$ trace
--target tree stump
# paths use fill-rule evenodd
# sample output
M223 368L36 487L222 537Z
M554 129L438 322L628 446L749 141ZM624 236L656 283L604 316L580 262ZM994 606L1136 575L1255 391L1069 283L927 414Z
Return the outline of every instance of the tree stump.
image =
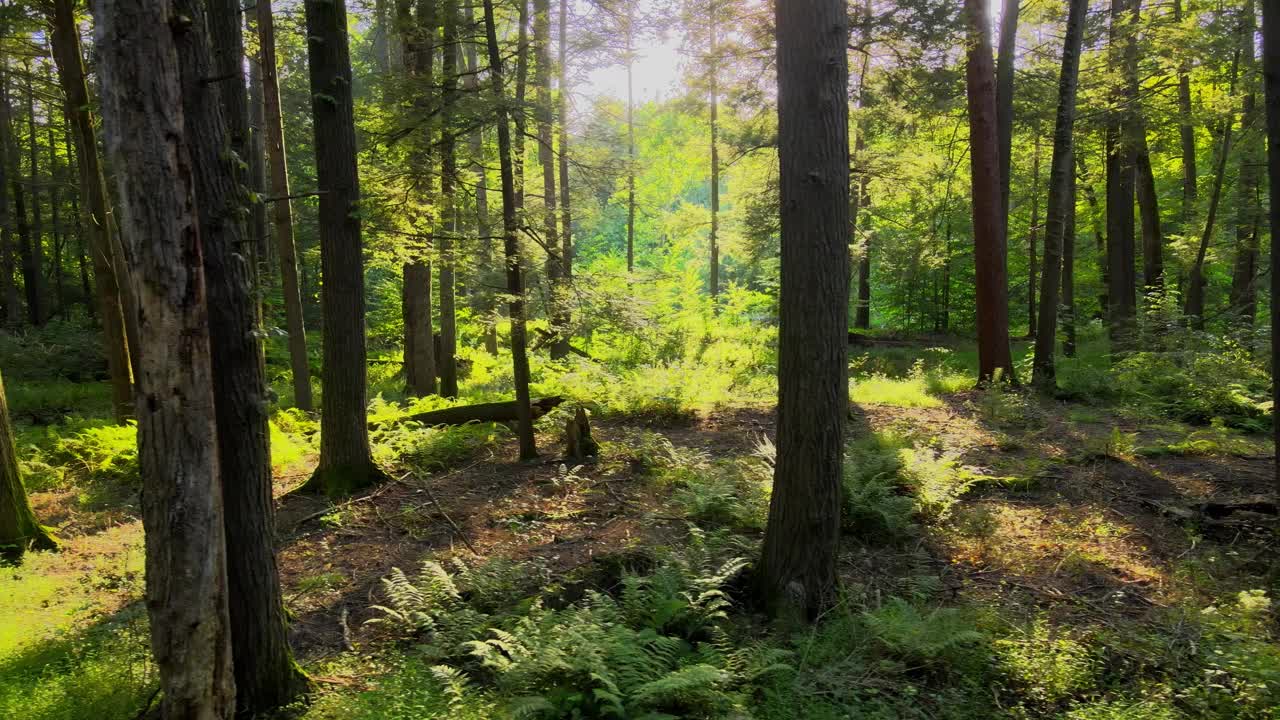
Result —
M590 457L597 457L599 449L598 443L592 438L588 415L584 408L578 407L572 419L566 421L565 430L566 458L580 461Z

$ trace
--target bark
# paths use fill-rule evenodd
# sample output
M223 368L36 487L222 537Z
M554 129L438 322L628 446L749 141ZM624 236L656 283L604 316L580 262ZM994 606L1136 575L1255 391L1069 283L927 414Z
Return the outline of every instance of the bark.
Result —
M271 284L271 267L272 253L269 241L266 198L266 150L264 142L265 113L262 74L261 51L255 55L249 55L246 62L248 69L249 136L248 155L248 189L251 194L249 209L249 236L255 253L256 265L254 269L255 289L255 308L258 313L257 323L260 328L264 326L264 313L263 306L267 289ZM250 38L258 38L256 13L244 11L244 31Z
M321 303L325 326L323 341L323 373L324 406L321 418L321 446L319 467L303 488L333 496L346 495L386 478L372 460L366 420L367 403L365 301L359 189L345 0L305 0L305 9L313 124L319 196L319 230L323 284Z
M161 681L161 717L189 720L226 720L233 715L235 703L227 598L222 496L204 276L194 182L196 168L186 146L176 37L192 31L191 19L163 0L104 0L97 4L96 31L107 147L116 168L122 232L130 238L133 263L131 278L138 302L138 329L145 345L138 381L138 452L142 483L142 510L146 544L146 585L152 649Z
M1245 4L1244 32L1251 40L1242 47L1242 60L1245 82L1248 89L1242 101L1241 127L1236 212L1236 251L1229 300L1231 312L1241 324L1251 327L1255 321L1257 298L1257 282L1259 246L1259 231L1262 220L1261 198L1259 188L1262 147L1260 143L1260 121L1255 92L1256 82L1253 38L1257 30L1253 1Z
M20 474L17 451L3 383L0 378L0 558L17 559L28 549L43 550L56 549L58 545L50 529L39 524L31 508Z
M627 165L627 269L629 274L634 271L634 251L636 204L636 153L634 109L634 6L629 0L626 4L623 34L625 38L625 58L627 85L627 98L626 115L628 148Z
M494 101L497 105L497 128L503 205L504 252L508 284L511 344L520 454L522 460L534 459L538 455L533 431L529 389L529 370L524 306L525 302L517 234L518 230L515 183L507 100L505 94L502 56L497 37L493 0L483 0L490 77Z
M1089 208L1098 266L1100 271L1102 290L1099 299L1102 318L1106 318L1109 312L1108 289L1110 285L1107 250L1108 245L1102 219L1102 213L1094 187L1090 181L1082 155L1078 152L1075 157L1078 181L1083 183L1082 190Z
M1271 238L1280 238L1280 0L1263 0L1263 65L1267 143L1267 168L1269 204L1268 222ZM1280 328L1280 271L1280 243L1272 241L1270 253L1270 319L1272 328ZM1274 407L1280 407L1280 382L1275 382L1275 369L1280 361L1280 333L1271 332L1272 396ZM1280 497L1280 423L1274 423L1273 430L1277 460L1274 464L1274 490Z
M1017 30L1021 0L1003 0L997 55L996 78L996 113L1000 158L999 162L1002 221L1002 231L1007 238L1008 217L1010 205L1012 132L1013 126L1013 104Z
M871 261L870 254L873 238L870 229L870 215L867 211L871 203L868 187L869 179L866 156L866 148L869 122L861 117L857 125L853 159L858 171L858 182L851 199L852 216L851 227L853 236L862 238L862 251L858 258L858 293L855 305L855 328L870 329L871 275ZM864 51L858 77L856 106L860 112L867 105L866 81L871 53ZM870 0L866 0L860 20L861 27L860 40L865 49L871 41L870 32L872 10Z
M779 386L777 449L773 490L758 573L760 592L766 608L776 616L813 620L835 600L845 418L848 413L847 349L849 273L848 239L850 206L848 114L847 17L845 3L834 0L795 0L776 4L781 230L781 279L778 380Z
M1182 162L1182 222L1185 233L1190 229L1191 220L1194 215L1197 196L1196 146L1195 131L1192 116L1192 106L1190 84L1190 74L1191 66L1185 55L1178 63L1178 108L1179 128ZM1182 13L1181 0L1173 0L1173 16L1176 23L1182 23Z
M708 74L710 87L709 107L710 123L711 221L709 243L709 280L710 294L714 303L719 297L719 247L718 242L720 199L720 166L718 152L718 79L717 12L718 8L713 3L708 6L708 53L709 63Z
M69 304L66 297L63 261L68 233L63 223L61 212L61 190L64 182L63 167L58 158L57 148L58 144L53 119L57 113L51 109L48 114L48 120L46 126L46 136L51 184L50 190L51 234L54 240L53 275L55 284L54 293L60 317L65 321L69 319ZM46 63L46 82L51 87L55 86L51 66Z
M440 381L440 394L448 399L458 395L457 335L454 268L455 264L454 240L459 230L454 184L457 171L455 135L452 126L451 112L457 98L458 0L444 0L443 96L442 161L441 194L445 225L439 244L440 256L440 351L437 358Z
M1056 387L1055 366L1056 325L1059 313L1059 288L1072 282L1072 271L1063 267L1068 261L1065 246L1074 244L1073 238L1067 239L1067 231L1075 232L1069 220L1074 208L1073 182L1074 128L1080 58L1088 0L1070 0L1058 89L1058 100L1049 183L1040 309L1033 361L1033 384L1045 389ZM1075 261L1073 248L1070 261Z
M311 387L306 334L294 233L290 186L284 141L273 13L270 0L255 0L261 57L265 136L272 192L276 198L272 203L272 217L286 321L295 407L307 411L314 409Z
M1223 188L1227 161L1231 151L1233 118L1230 114L1224 121L1221 141L1204 226L1197 249L1197 253L1188 276L1187 294L1184 306L1184 315L1188 317L1193 327L1202 330L1204 326L1205 301L1204 296L1205 287L1204 268L1208 250L1213 234Z
M563 282L566 294L571 292L573 266L572 221L569 174L568 96L569 92L567 62L567 38L568 34L567 19L568 0L559 0L559 55L558 59L559 79L559 153L558 157L560 190L558 198L561 210L561 224L560 233ZM553 356L564 357L571 349L568 333L572 322L572 315L567 297L559 307L563 314L558 323L565 329L562 337L552 347Z
M434 349L432 319L432 269L427 254L434 243L434 235L429 226L429 221L423 221L428 225L422 245L411 249L411 259L403 266L403 286L402 307L405 330L404 349L406 384L410 395L419 396L431 395L437 392L437 364ZM435 36L439 25L435 0L419 0L416 21L408 16L408 2L402 2L400 12L405 51L405 75L420 81L422 87L434 89ZM415 165L423 169L417 189L425 206L435 204L433 161L434 122L429 118L423 125L423 136L419 141L419 151L415 152ZM419 111L427 113L430 98L417 97L412 100Z
M518 422L518 403L514 401L500 401L496 402L457 406L410 415L399 419L399 421L412 421L427 427L447 425L462 425L471 423ZM552 396L530 401L531 416L536 419L545 415L564 402L561 396Z
M1 70L8 65L0 65L0 216L3 234L0 238L2 244L3 286L6 324L11 327L16 327L21 321L21 303L16 282L16 268L13 218L10 213L9 180L11 176L16 177L16 170L10 167L9 156L11 126L8 87L8 74Z
M1037 329L1036 296L1037 249L1040 218L1039 219L1040 137L1037 133L1034 144L1032 186L1032 201L1031 216L1028 235L1028 333L1030 337L1035 338Z
M470 135L471 168L475 178L476 226L482 252L477 260L487 278L495 261L494 245L490 225L486 171L484 157L483 126L477 123ZM496 322L498 313L495 295L492 291L485 289L475 295L484 327L483 338L485 348L492 356L497 354ZM478 75L480 67L475 42L468 42L466 46L467 74L463 84L470 96L478 96L479 84ZM464 10L467 26L474 26L472 6L468 3ZM483 285L497 285L497 281L482 281Z
M868 188L869 175L864 172L860 176L856 192L858 199L858 230L864 239L862 252L858 264L858 291L855 314L855 327L862 329L870 329L871 277L871 262L870 253L873 243L873 235L870 226L870 215L866 212L872 203ZM862 143L860 135L858 142Z
M106 185L99 158L97 140L86 81L79 34L74 15L74 0L53 0L51 43L61 85L66 101L66 113L73 128L80 189L80 228L88 238L88 248L94 272L94 285L103 329L105 352L112 389L113 412L117 422L123 423L133 412L133 392L134 358L130 352L131 341L136 340L136 332L130 332L130 327L136 327L136 314L126 324L125 269L114 262L116 255L114 248L119 242L109 215Z
M31 228L30 241L23 246L23 274L27 300L28 320L33 326L42 326L47 319L45 278L43 269L44 249L44 231L39 192L39 146L36 115L35 95L33 87L33 69L29 61L24 68L28 129L31 214Z
M1132 133L1132 107L1136 100L1133 94L1135 84L1131 79L1136 77L1136 28L1129 13L1131 0L1111 0L1110 39L1112 58L1120 63L1125 80L1113 93L1114 100L1122 108L1110 114L1106 130L1107 160L1107 219L1108 309L1109 331L1114 351L1125 351L1133 344L1136 327L1136 285L1134 228L1135 150Z
M1074 274L1076 233L1076 190L1077 180L1074 171L1069 176L1069 196L1066 223L1064 228L1062 258L1062 318L1064 339L1063 344L1063 355L1069 358L1075 358L1077 344L1076 323L1075 285Z
M1009 343L1007 272L1001 201L996 101L991 50L987 35L987 0L964 0L968 35L966 78L970 131L970 143L979 361L979 381L1015 382Z
M207 0L208 42L203 21L207 10L199 0L177 0L174 7L192 20L191 28L177 37L182 83L182 104L192 163L207 293L218 452L228 547L236 549L227 559L228 599L238 713L251 716L283 707L308 690L308 681L291 657L274 548L274 510L265 378L254 294L252 256L242 255L248 229L243 221L249 202L242 189L240 163L225 151L242 121L229 122L235 114L248 112L241 53L226 53L227 48L244 47L236 0ZM209 77L225 78L217 85L206 82Z
M1144 274L1143 283L1146 295L1153 296L1161 295L1164 289L1163 248L1163 237L1158 202L1158 196L1144 130L1139 137L1138 151L1136 155L1136 191L1141 224Z
M563 336L569 331L562 323L564 314L560 306L568 297L562 285L563 263L559 238L556 177L556 164L553 143L554 115L552 89L550 0L533 0L533 32L536 94L535 115L537 130L539 164L542 172L543 210L543 243L547 256L545 264L549 301L548 314L554 334ZM565 350L561 342L553 343L551 354L554 360L565 358Z

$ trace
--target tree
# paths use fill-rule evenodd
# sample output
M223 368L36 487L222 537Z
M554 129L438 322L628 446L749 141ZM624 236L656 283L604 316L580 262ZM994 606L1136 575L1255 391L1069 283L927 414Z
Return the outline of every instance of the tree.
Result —
M553 143L554 108L552 88L550 0L533 0L533 31L536 96L535 115L537 126L537 152L543 180L543 233L542 242L547 256L545 266L549 295L551 299L548 314L552 322L553 341L553 353L562 358L568 353L563 343L569 329L563 325L564 313L559 306L568 299L562 286L564 265L559 237L556 176L557 168Z
M1010 205L1012 137L1013 133L1013 108L1017 31L1022 0L1004 0L1001 15L996 73L996 98L997 132L999 142L1001 205L1003 217L1002 226L1007 242L1008 218ZM1034 297L1033 278L1029 282L1029 297ZM1034 298L1029 303L1030 312L1034 320Z
M996 101L993 64L987 26L987 0L965 0L964 10L968 32L966 71L967 99L969 113L977 318L980 381L1015 381L1009 344L1006 254L1002 219Z
M283 707L307 690L310 685L291 656L274 548L275 528L269 441L267 383L261 358L252 253L245 255L248 203L237 158L225 152L228 146L248 151L248 111L241 51L243 43L236 0L189 0L176 0L177 11L193 20L189 31L176 36L181 67L183 112L193 167L207 296L218 450L227 545L235 550L227 558L228 599L238 713L253 715ZM209 77L224 78L220 86L206 82ZM203 17L210 19L207 34ZM223 51L211 52L210 43Z
M849 275L849 175L847 23L845 4L834 0L794 0L775 5L777 48L778 110L782 251L778 374L779 388L777 450L773 489L759 570L759 588L766 606L776 615L813 618L834 600L839 530L845 416L848 412L847 348Z
M35 93L33 85L34 69L29 60L24 67L24 86L26 101L28 128L28 147L29 183L31 194L31 218L30 239L22 245L24 284L27 298L28 320L34 326L42 326L48 317L45 302L45 274L43 268L43 225L39 193L40 184L39 173L39 147ZM19 189L15 188L15 194L21 197Z
M437 359L441 396L452 398L458 395L457 336L455 285L456 250L455 239L459 231L457 204L454 186L457 173L456 136L452 124L452 111L457 101L458 35L458 11L457 0L444 0L444 40L442 69L443 91L441 100L443 111L441 150L442 155L441 190L444 231L440 237L440 351Z
M1255 91L1257 75L1255 65L1253 38L1257 30L1253 0L1247 0L1244 10L1244 33L1251 39L1241 47L1241 62L1246 90L1242 101L1241 124L1237 180L1235 261L1233 267L1229 299L1232 315L1241 325L1252 326L1256 315L1259 242L1259 232L1262 221L1261 199L1259 185L1262 163L1262 131Z
M1075 111L1080 58L1088 0L1072 0L1069 4L1059 83L1057 110L1050 172L1040 305L1033 363L1033 384L1048 389L1055 387L1055 361L1056 327L1059 310L1058 293L1060 286L1068 293L1067 284L1073 281L1073 274L1068 270L1064 277L1068 221L1075 202L1072 192ZM1070 238L1070 261L1074 263L1074 238Z
M1134 120L1136 97L1136 13L1126 14L1134 0L1110 0L1110 51L1112 59L1122 70L1123 80L1112 92L1114 107L1107 118L1106 135L1107 158L1106 180L1108 293L1109 332L1114 351L1125 350L1133 343L1136 326L1136 288L1134 232L1135 163Z
M432 268L427 254L435 240L430 220L419 220L419 224L425 226L422 241L410 249L410 258L402 267L403 284L402 309L405 330L404 347L406 384L410 395L421 396L435 394L437 390L437 363L432 325ZM436 7L438 0L425 0L418 4L417 18L410 16L408 1L399 5L398 16L404 47L403 69L407 78L418 80L423 88L434 89L434 59L439 21ZM418 174L419 180L416 189L424 205L435 203L433 163L434 129L435 124L429 115L427 97L419 95L413 98L411 106L428 117L421 127L422 137L417 139L414 155L415 164L426 171Z
M373 462L368 437L364 274L360 201L345 0L305 0L305 10L314 138L319 192L319 226L323 283L321 303L324 322L322 383L325 396L321 419L321 448L319 466L303 489L338 497L371 485L387 477Z
M271 203L275 238L285 313L295 406L307 412L313 409L306 335L298 273L289 177L287 167L278 76L274 22L271 0L256 0L256 8L264 105L265 137L273 198Z
M19 556L27 549L50 550L57 548L57 543L50 529L39 524L31 508L22 481L18 463L18 456L3 382L0 378L0 555Z
M107 149L117 168L122 233L130 238L133 262L131 280L137 295L139 332L145 344L138 381L138 442L146 552L147 603L152 649L160 677L162 717L198 720L227 720L234 714L235 704L228 612L222 494L201 240L194 187L196 171L186 142L176 37L192 31L191 19L163 0L105 0L97 4L97 38Z
M109 219L106 185L99 158L97 138L85 76L79 33L75 20L75 0L52 0L51 42L60 82L66 101L66 114L73 129L80 190L81 230L88 236L99 312L103 328L105 352L111 384L113 412L117 421L122 423L133 413L133 375L130 349L132 340L125 314L125 268L115 265L113 248L118 244L113 223Z
M715 0L708 2L708 58L710 154L711 221L709 240L709 289L713 303L718 299L720 282L719 277L720 258L718 241L720 204L720 165L718 148L719 74L719 49L717 45L718 8Z
M490 77L494 101L497 106L497 127L503 206L504 251L509 299L510 333L517 412L517 428L521 460L535 459L538 454L533 431L529 389L529 370L525 318L525 299L517 233L519 228L516 212L517 206L510 126L508 122L507 99L505 95L502 55L498 41L492 0L483 0Z
M1272 239L1280 236L1280 0L1263 0L1263 65L1267 143L1267 166L1269 202L1268 224ZM1272 329L1280 327L1280 274L1273 269L1280 268L1280 244L1273 241L1271 245L1270 316ZM1280 361L1280 334L1273 331L1271 335L1272 399L1275 407L1280 407L1280 384L1275 381L1275 369ZM1276 450L1275 477L1275 491L1280 495L1280 422L1273 426L1273 438Z
M558 51L559 87L559 151L558 156L560 189L559 200L561 211L561 224L560 235L563 284L567 292L572 283L573 265L572 219L569 174L568 95L569 97L567 41L568 31L568 0L559 0L559 46ZM569 351L569 329L572 318L567 300L558 306L563 314L559 319L559 325L564 329L552 347L552 357L558 359L566 357Z

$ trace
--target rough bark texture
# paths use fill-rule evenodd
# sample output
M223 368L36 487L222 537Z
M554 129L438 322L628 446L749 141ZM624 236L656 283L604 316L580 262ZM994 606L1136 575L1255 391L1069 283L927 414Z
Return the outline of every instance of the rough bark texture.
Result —
M996 77L996 107L1001 199L1002 231L1007 238L1008 217L1010 205L1012 132L1013 128L1013 102L1015 71L1017 30L1021 0L1003 0L997 56Z
M0 381L0 558L14 559L28 549L45 550L56 549L57 544L50 529L39 524L31 508L20 476L17 451L2 378Z
M366 419L367 399L364 271L351 79L345 0L305 0L305 10L313 120L314 142L317 149L317 170L323 285L321 296L324 322L322 383L324 393L319 467L303 489L323 492L330 496L345 495L386 478L372 461Z
M1190 78L1191 65L1184 52L1178 66L1178 105L1179 133L1182 161L1182 220L1184 234L1190 229L1190 222L1194 214L1197 197L1197 180L1195 127L1193 123ZM1173 18L1176 23L1182 23L1182 11L1181 0L1173 0Z
M146 552L146 584L152 649L162 683L161 716L186 720L225 720L233 715L235 700L227 600L223 511L201 241L195 197L193 160L186 144L181 96L179 58L174 36L193 31L189 20L164 0L104 0L95 7L107 148L115 167L121 205L121 231L130 238L133 263L131 278L138 302L138 328L145 345L138 382L138 439Z
M560 233L562 269L562 280L566 294L571 291L573 267L572 221L569 174L568 92L567 21L568 0L559 0L559 55L558 59L559 81L559 105L558 109L559 127L559 149L558 158L560 187L558 198L561 210L561 224ZM558 323L564 330L552 346L552 357L564 357L571 351L569 335L572 321L572 313L567 299L559 308L562 313Z
M1074 204L1072 189L1074 142L1074 126L1079 67L1085 18L1088 8L1088 0L1070 0L1058 88L1058 100L1049 183L1040 308L1033 363L1033 383L1043 388L1055 388L1055 363L1056 327L1059 311L1059 288L1071 275L1070 271L1064 272L1066 238L1068 223Z
M1040 219L1039 215L1040 171L1040 152L1041 142L1038 132L1034 142L1032 181L1032 200L1031 215L1028 234L1028 334L1034 339L1037 329L1036 296L1037 250Z
M1074 171L1069 176L1068 201L1066 223L1064 228L1062 258L1061 299L1063 331L1063 354L1069 358L1075 358L1077 341L1076 328L1075 284L1074 275L1076 235L1076 177Z
M986 382L994 379L1015 382L1009 345L1006 252L1002 220L996 102L991 50L986 26L988 14L986 0L965 0L965 11L968 34L966 77L970 133L970 142L979 362L979 381Z
M1163 290L1163 237L1155 179L1144 132L1139 136L1139 145L1135 160L1137 198L1141 225L1143 256L1143 284L1147 295L1159 295Z
M266 197L266 150L264 142L265 111L262 80L261 51L257 55L251 54L247 57L248 79L249 130L247 187L253 196L249 209L249 238L254 248L256 265L254 269L255 291L255 306L258 314L257 323L260 328L264 325L263 306L267 288L271 285L272 253L269 243ZM244 11L244 33L251 38L258 38L256 13Z
M1188 317L1193 327L1203 330L1204 324L1205 300L1204 296L1205 286L1204 270L1208 249L1212 239L1223 188L1227 162L1231 151L1233 118L1230 114L1224 121L1221 141L1204 226L1197 249L1197 253L1188 275L1187 293L1184 305L1184 315Z
M39 192L40 185L38 152L39 148L36 113L35 94L33 87L33 68L29 62L24 66L29 146L29 169L31 209L31 234L29 243L23 243L23 264L24 284L27 298L28 320L34 326L43 325L47 318L45 278L43 269L44 251L44 240L43 223Z
M456 144L451 115L457 96L458 0L444 0L444 39L442 69L443 92L442 97L443 116L441 145L442 163L441 195L444 230L439 240L440 262L439 280L440 294L440 351L437 357L441 395L450 398L458 395L457 332L455 286L455 269L456 263L454 243L459 230L458 216L454 188L457 171Z
M176 0L177 11L193 19L190 30L176 36L182 77L183 110L192 159L207 291L219 462L222 482L226 540L230 552L227 561L228 596L238 713L251 716L287 705L308 689L308 681L291 657L274 548L274 507L269 443L267 385L261 358L251 256L243 253L247 227L241 220L248 208L236 159L224 151L235 134L226 118L247 110L241 54L210 52L202 21L206 11L199 0ZM243 47L236 0L208 0L209 36L215 48ZM203 81L207 77L226 77L219 85Z
M265 138L272 192L276 199L271 204L272 217L286 319L295 407L309 411L314 408L311 388L306 335L297 262L289 181L284 140L276 52L274 19L270 0L256 0L264 107Z
M1121 108L1110 115L1106 129L1107 162L1106 174L1108 296L1109 331L1114 351L1124 351L1133 343L1136 326L1136 285L1134 219L1135 173L1135 150L1132 135L1132 106L1137 100L1132 94L1133 84L1128 80L1136 74L1136 39L1129 9L1131 0L1111 0L1110 34L1111 58L1121 64L1125 80L1113 92Z
M516 198L510 127L508 121L507 99L505 95L502 56L498 41L492 0L483 0L484 16L493 98L498 108L497 126L503 205L504 249L509 295L510 335L513 363L513 373L516 396L518 433L521 460L535 459L538 455L533 431L529 389L529 370L524 306L525 302L517 233Z
M433 340L432 311L432 267L427 255L435 240L428 220L421 220L427 229L419 244L411 248L411 259L403 267L402 311L405 329L404 348L406 385L409 393L416 396L432 395L437 392L437 362ZM417 78L421 86L434 91L434 71L435 37L439 26L435 0L424 0L418 3L416 19L409 17L409 2L402 2L398 11L405 49L403 71L408 78ZM429 206L435 203L435 175L432 171L435 124L429 116L422 126L422 137L415 148L414 161L422 170L416 190L421 196L422 203ZM429 113L430 96L410 99L424 113Z
M8 65L0 63L0 225L2 229L3 275L0 279L3 285L5 310L5 323L11 327L17 326L21 320L21 303L15 278L16 266L12 218L10 212L8 187L9 178L17 173L10 165L8 149L11 143L11 112L8 88L9 74L3 71ZM117 420L122 419L117 412Z
M562 285L563 263L559 238L556 175L557 169L553 144L554 112L552 89L550 0L533 0L533 35L535 62L536 101L534 110L537 127L537 153L542 175L542 191L544 203L542 222L542 242L546 253L545 270L548 286L548 315L554 332L559 338L569 330L563 326L564 313L559 307L568 297ZM565 357L567 351L560 341L552 344L552 357L558 359Z
M836 0L792 0L776 5L781 226L781 275L777 455L772 496L759 569L759 588L766 607L777 616L812 619L835 599L845 418L848 412L847 349L849 273L849 175L847 27L845 4Z
M125 277L113 263L114 228L108 216L108 202L105 182L99 158L96 134L86 82L79 34L74 15L74 0L53 0L51 41L61 86L66 98L67 116L74 130L75 146L80 188L81 231L88 236L88 248L94 272L94 283L103 330L105 351L112 388L113 411L117 421L122 422L133 413L133 372L128 331L126 326L123 281Z
M1262 208L1259 184L1262 162L1262 131L1255 91L1257 80L1253 38L1257 30L1254 3L1250 1L1245 4L1244 32L1251 40L1242 47L1241 65L1246 91L1242 103L1237 182L1235 257L1229 299L1230 308L1237 321L1246 326L1253 326L1256 314L1259 243L1259 233L1262 221Z
M1263 65L1266 125L1268 144L1267 166L1269 201L1268 221L1271 238L1280 237L1280 0L1263 0ZM1274 270L1280 267L1280 243L1272 241L1270 254L1270 317L1272 329L1280 327L1280 273ZM1273 378L1272 400L1280 408L1280 382L1275 382L1275 369L1280 361L1280 333L1272 331L1271 336L1271 359ZM1280 423L1275 423L1272 431L1276 449L1275 478L1275 492L1280 496Z

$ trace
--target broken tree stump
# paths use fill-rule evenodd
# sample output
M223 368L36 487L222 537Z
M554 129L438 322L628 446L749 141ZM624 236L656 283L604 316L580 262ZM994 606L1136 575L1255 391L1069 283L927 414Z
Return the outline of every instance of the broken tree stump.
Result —
M427 426L460 425L471 423L496 423L517 422L516 402L513 400L457 406L419 413L398 418L397 421L414 421ZM531 401L532 418L536 420L564 402L561 396L549 396Z
M573 418L566 421L565 430L566 458L581 461L598 455L599 449L598 443L592 438L588 415L584 408L578 407Z

